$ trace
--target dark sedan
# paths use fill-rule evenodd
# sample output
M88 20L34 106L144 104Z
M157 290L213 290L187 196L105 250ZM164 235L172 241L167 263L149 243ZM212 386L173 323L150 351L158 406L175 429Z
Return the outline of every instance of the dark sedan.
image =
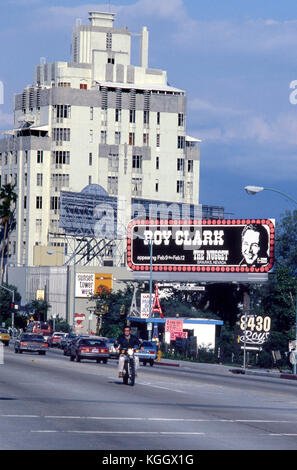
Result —
M48 345L43 336L44 335L26 333L22 333L20 337L16 339L14 347L15 353L32 352L37 352L41 355L45 355L48 349Z
M71 343L70 350L70 360L79 362L83 359L96 360L97 363L102 362L106 364L108 360L109 355L109 351L107 345L102 339L88 337L90 338L81 338L75 342Z

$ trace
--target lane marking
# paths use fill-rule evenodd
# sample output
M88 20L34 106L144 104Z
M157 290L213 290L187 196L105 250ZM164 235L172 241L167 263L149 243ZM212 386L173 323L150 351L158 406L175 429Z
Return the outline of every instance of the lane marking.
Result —
M67 419L82 420L113 421L111 420L120 421L147 421L168 422L211 423L219 422L220 423L263 423L286 424L297 424L297 420L271 420L249 419L210 419L188 418L173 418L151 417L117 417L109 416L105 417L99 416L74 416L60 415L62 416L54 415L27 415L5 414L0 414L0 417L13 418L25 418L32 419L30 418L51 419ZM274 435L279 435L277 434L271 434Z
M130 435L184 435L205 435L205 433L197 432L173 432L163 431L165 432L159 431L88 431L74 430L68 431L54 430L32 430L31 433L63 433L86 434L103 434Z

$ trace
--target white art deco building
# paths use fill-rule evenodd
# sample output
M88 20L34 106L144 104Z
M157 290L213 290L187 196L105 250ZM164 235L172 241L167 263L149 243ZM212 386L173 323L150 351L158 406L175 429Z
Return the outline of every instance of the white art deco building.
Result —
M10 238L10 264L32 266L37 265L36 254L38 249L61 246L64 241L59 223L61 191L80 192L88 185L99 185L111 196L123 196L129 200L134 197L146 200L198 204L199 196L199 140L188 137L186 131L186 92L168 85L166 71L149 68L148 55L148 32L145 26L140 34L140 65L131 65L131 42L133 34L126 28L114 28L114 15L110 13L90 12L87 27L78 21L73 30L71 62L46 63L43 58L35 70L34 83L15 96L14 111L14 129L0 140L1 184L15 183L18 196L16 216L16 228Z

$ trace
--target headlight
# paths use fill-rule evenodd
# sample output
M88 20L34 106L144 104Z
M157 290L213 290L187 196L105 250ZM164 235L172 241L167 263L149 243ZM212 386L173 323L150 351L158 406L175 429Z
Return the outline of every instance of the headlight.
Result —
M132 348L129 348L127 352L129 356L132 356L134 351L133 350Z

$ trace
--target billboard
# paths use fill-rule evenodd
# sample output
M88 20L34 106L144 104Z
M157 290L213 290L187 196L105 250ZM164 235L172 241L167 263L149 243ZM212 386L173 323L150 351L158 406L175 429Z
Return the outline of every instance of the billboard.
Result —
M273 219L243 219L177 220L145 220L137 219L129 223L127 235L127 259L128 267L134 271L150 271L150 249L152 244L152 270L160 272L210 272L239 273L267 273L272 270L274 262L274 251L275 225Z
M111 290L112 286L112 274L102 273L76 273L76 283L75 296L83 298L84 297L89 297L101 291L99 290L103 288Z

